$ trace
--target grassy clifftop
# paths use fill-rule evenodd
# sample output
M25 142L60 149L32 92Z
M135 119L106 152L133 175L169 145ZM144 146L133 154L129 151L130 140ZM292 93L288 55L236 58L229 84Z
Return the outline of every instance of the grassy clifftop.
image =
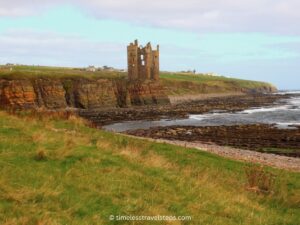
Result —
M192 216L192 221L177 221L171 224L208 224L212 225L221 224L288 224L292 225L300 223L299 215L300 193L300 174L267 168L265 170L271 172L275 177L275 182L266 188L267 192L256 193L249 189L249 180L245 173L246 164L226 159L194 149L187 149L166 144L159 144L109 133L86 126L86 122L74 116L56 115L31 114L13 115L0 111L0 224L132 224L132 222L109 221L109 215L143 215ZM144 221L136 221L136 224L149 224ZM154 224L170 224L170 222L157 222Z
M2 66L0 69L0 78L29 78L44 77L65 78L72 77L95 78L112 79L121 78L125 78L126 74L125 73L109 71L101 71L91 72L79 69L79 68L56 67L38 66Z
M165 85L168 91L169 95L192 94L201 94L216 93L239 92L271 92L276 91L276 87L269 83L247 80L232 78L221 76L213 76L205 74L194 74L166 73L162 73L161 76L163 84Z
M162 84L165 86L167 94L170 95L195 94L223 93L234 92L269 92L276 91L276 87L266 82L262 82L230 78L219 76L212 76L205 74L194 74L168 73L162 72L160 75ZM123 72L107 71L102 71L90 72L74 68L51 67L35 66L14 66L12 67L4 67L0 68L0 78L24 78L47 77L54 77L58 78L75 77L94 78L117 79L123 79L127 77L127 73Z

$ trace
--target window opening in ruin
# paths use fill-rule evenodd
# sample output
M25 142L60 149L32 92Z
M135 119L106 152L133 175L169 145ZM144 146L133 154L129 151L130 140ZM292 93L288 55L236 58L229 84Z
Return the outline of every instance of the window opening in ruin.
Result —
M134 40L134 43L131 43L128 47L128 72L129 70L128 75L129 79L153 79L157 80L159 76L158 72L159 70L159 47L157 47L157 50L152 51L150 43L149 43L144 48L141 44L139 48L138 46L138 42ZM146 64L147 61L147 66Z

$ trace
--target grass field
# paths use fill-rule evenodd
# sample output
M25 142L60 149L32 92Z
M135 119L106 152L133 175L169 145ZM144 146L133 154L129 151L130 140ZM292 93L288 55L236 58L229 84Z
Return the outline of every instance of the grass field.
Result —
M126 74L121 72L107 71L101 71L91 72L79 69L79 68L58 67L36 66L11 66L13 67L6 66L2 66L2 69L0 66L0 77L11 78L28 78L45 77L64 78L73 77L96 78L114 79L119 78L125 78Z
M247 89L248 90L263 87L270 87L273 85L263 82L252 81L218 76L213 76L202 74L189 74L171 73L161 72L160 77L161 82L165 88L168 95L173 95L218 93L239 92L243 89ZM0 78L25 78L29 79L39 77L52 77L56 78L81 77L93 79L94 78L117 79L123 79L127 77L127 73L123 72L107 71L88 72L77 68L48 67L42 66L15 66L11 67L3 66L0 69Z
M0 224L140 224L204 224L214 225L218 224L267 225L284 224L295 225L300 224L300 174L268 168L262 169L267 175L271 172L276 179L259 191L252 191L258 189L249 189L256 178L266 180L260 173L254 173L254 179L248 176L247 164L226 159L194 149L187 149L166 144L153 143L106 132L87 126L87 122L72 115L63 120L63 116L25 113L14 116L0 110ZM192 216L192 221L156 222L135 221L135 223L126 221L109 221L109 215L143 215Z
M261 84L268 85L270 85L268 83L248 80L237 79L235 78L231 78L223 76L214 76L203 74L182 74L178 73L176 74L168 73L170 74L165 73L161 73L161 78L165 79L183 81L188 81L200 83L209 82L213 83L218 81L221 82L230 82L238 84L242 87L247 88L254 88Z
M203 74L198 74L162 73L160 76L162 79L163 84L167 87L168 92L172 95L189 94L213 93L236 92L242 89L249 89L247 90L255 89L263 87L274 87L270 84L265 82L252 81L226 77L222 76L214 76Z

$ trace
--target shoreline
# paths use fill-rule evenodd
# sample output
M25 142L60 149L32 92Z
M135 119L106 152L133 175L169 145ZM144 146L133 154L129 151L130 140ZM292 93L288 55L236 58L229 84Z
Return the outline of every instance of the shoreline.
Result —
M246 162L259 163L263 165L300 172L300 161L298 147L298 135L300 127L296 134L289 130L278 130L274 132L272 125L260 124L254 124L247 127L239 126L226 129L221 126L211 130L209 128L205 139L200 139L194 138L200 135L202 136L205 131L201 130L193 134L193 127L190 126L190 131L182 127L177 126L179 132L177 134L176 126L172 127L159 127L153 128L154 132L152 134L150 129L137 129L136 132L125 132L120 134L161 143L167 143L190 148L194 148L231 159ZM199 109L197 104L203 107L204 103L208 103L207 108L215 110L218 108L218 103L222 102L228 112L238 111L240 109L248 109L253 107L270 106L276 104L276 101L293 97L293 95L275 95L270 94L258 96L253 95L239 96L233 96L210 98L203 100L188 101L184 103L180 103L174 106L183 106L191 104L193 109ZM223 136L223 140L215 136L216 132L220 134L220 129L229 134L233 131L232 139L230 143ZM289 150L288 146L281 145L286 141L273 141L280 140L283 136L288 142L292 140L294 145L290 152L284 152L284 150ZM265 138L269 139L269 146L263 148L270 148L274 147L273 152L271 150L265 151L258 151L261 143L265 144L268 142ZM242 104L233 110L230 106L235 106L237 102ZM218 143L212 140L218 138ZM168 135L160 135L162 133L166 134ZM249 98L252 98L249 102ZM244 101L246 98L246 104ZM251 132L249 133L249 128ZM137 133L143 131L139 134Z
M198 142L193 142L173 140L160 139L156 139L131 135L120 133L122 135L144 140L146 140L158 143L165 143L187 148L193 148L202 151L207 152L226 158L243 162L258 163L262 165L273 167L278 169L282 169L295 172L300 172L300 158L290 157L284 156L268 153L264 153L248 150L243 149L217 145Z
M207 97L207 96L201 99L181 102L181 103L165 105L145 106L139 106L124 108L81 110L77 111L79 115L91 121L99 126L109 125L110 124L127 121L150 120L150 121L168 118L171 119L178 119L187 118L189 114L199 114L208 113L214 110L232 112L242 111L254 107L260 107L273 105L276 101L290 97L287 95L260 94L248 94L244 95L231 95Z
M173 141L179 141L197 143L213 144L220 146L228 146L232 148L245 149L258 152L300 158L300 128L296 127L292 129L281 129L271 124L256 123L258 124L232 125L208 126L188 126L180 125L151 127L147 129L139 129L124 131L127 134L136 136L157 139L161 139Z

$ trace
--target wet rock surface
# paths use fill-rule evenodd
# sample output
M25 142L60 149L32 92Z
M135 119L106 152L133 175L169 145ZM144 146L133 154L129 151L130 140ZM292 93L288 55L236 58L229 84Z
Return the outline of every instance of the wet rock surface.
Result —
M245 149L282 155L294 157L300 157L300 127L296 127L293 129L280 129L272 125L262 124L256 124L252 125L219 126L196 127L192 126L182 126L160 127L151 128L146 130L141 129L132 131L127 131L127 134L143 137L147 137L157 139L176 140L190 142L200 142L206 144L216 144L222 146L228 146Z

